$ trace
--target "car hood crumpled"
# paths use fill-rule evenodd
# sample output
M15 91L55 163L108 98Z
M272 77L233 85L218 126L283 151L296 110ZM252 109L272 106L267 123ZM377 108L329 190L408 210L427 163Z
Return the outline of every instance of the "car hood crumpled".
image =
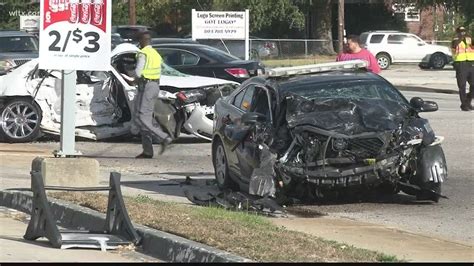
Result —
M291 128L301 125L311 125L325 130L347 135L354 135L369 132L376 132L392 130L398 128L400 124L407 116L409 112L408 106L401 103L376 99L359 99L339 98L320 100L309 100L303 97L295 95L288 98L286 116L288 124Z

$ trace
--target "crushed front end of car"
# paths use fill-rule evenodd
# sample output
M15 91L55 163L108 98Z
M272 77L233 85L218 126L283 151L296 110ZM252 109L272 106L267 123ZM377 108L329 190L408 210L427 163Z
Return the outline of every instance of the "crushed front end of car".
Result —
M274 172L274 183L280 193L302 198L319 199L342 196L369 190L381 189L385 192L394 193L401 191L415 196L419 199L437 201L441 197L440 184L447 179L447 167L443 152L439 145L442 139L436 137L427 120L410 114L411 110L408 104L377 99L332 98L319 101L313 101L297 95L291 95L286 98L286 118L288 133L285 138L274 138L267 150L273 150L277 158L272 161ZM250 194L265 195L271 191L267 177L250 183ZM254 170L257 174L262 167L268 169L269 157L266 153L266 145L261 145L261 167ZM263 188L267 192L261 192Z

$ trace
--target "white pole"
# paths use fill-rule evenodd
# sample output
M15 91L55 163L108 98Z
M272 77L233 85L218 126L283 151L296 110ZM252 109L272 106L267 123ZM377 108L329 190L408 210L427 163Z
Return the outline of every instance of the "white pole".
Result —
M247 8L245 11L245 23L246 27L245 32L245 60L249 60L249 25L249 11Z
M81 154L75 150L75 120L76 116L75 112L76 96L76 70L67 70L62 72L62 79L61 102L61 120L60 143L60 150L53 153L57 156L64 157L71 157L76 156Z
M192 37L193 38L191 39L195 41L196 39L194 33L195 35L194 29L195 25L196 11L195 9L192 9L192 35L191 33Z

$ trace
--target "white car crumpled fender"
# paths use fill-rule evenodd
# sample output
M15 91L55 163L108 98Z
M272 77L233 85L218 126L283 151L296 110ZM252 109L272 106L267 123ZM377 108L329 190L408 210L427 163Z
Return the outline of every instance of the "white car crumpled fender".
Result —
M206 115L213 114L213 108L209 108L202 106L198 104L194 104L194 107L189 118L185 122L183 126L190 133L196 136L210 141L212 140L211 136L213 131L213 120L209 119ZM208 136L204 135L208 133Z

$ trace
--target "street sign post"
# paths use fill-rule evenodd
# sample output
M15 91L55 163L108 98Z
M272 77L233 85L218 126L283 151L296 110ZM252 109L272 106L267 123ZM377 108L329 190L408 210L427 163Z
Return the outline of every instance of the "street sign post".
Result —
M244 12L224 11L197 11L193 8L192 13L192 40L201 39L237 40L245 40L245 59L249 60L249 9Z
M98 70L108 71L110 67L111 41L111 0L66 0L41 0L40 9L40 32L39 69L49 69L62 70L61 117L61 148L54 155L69 157L78 155L74 148L75 134L75 103L76 70L83 70L87 71Z

